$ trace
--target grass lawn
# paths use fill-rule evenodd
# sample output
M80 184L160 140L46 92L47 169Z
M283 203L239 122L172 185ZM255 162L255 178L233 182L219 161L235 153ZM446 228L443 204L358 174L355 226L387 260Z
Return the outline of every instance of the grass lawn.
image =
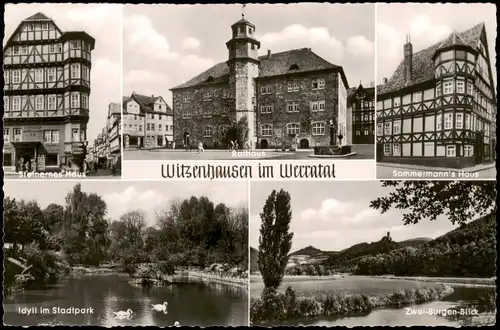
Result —
M364 294L372 296L386 295L394 293L400 290L413 289L436 286L435 283L401 279L390 279L376 278L365 276L350 276L346 275L343 279L341 276L318 277L312 278L305 276L286 276L278 291L284 292L289 285L295 290L297 294L305 296L328 292L339 294ZM260 276L252 276L250 280L250 294L252 298L258 298L263 290L264 286Z

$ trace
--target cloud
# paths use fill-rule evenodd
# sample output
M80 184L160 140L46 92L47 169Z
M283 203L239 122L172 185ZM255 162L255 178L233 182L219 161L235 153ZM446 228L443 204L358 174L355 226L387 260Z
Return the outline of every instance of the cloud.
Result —
M184 39L182 43L182 48L185 50L195 50L199 48L201 44L201 42L197 39L193 37L187 37L189 38Z
M138 53L140 53L145 56L156 57L162 59L175 59L179 55L171 51L170 46L166 38L155 30L151 20L147 17L139 15L134 15L129 17L125 17L124 19L125 41L129 47L133 48Z
M155 219L155 211L166 205L168 200L161 192L150 189L141 191L132 186L127 188L120 192L114 192L103 196L104 201L107 203L108 209L108 216L114 220L118 220L121 215L129 211L136 210L142 210L146 212L148 216L147 221L148 225L154 225Z
M356 36L354 37L350 37L347 42L347 49L352 55L357 56L370 56L373 54L374 46L373 42L367 39L366 37L362 36Z
M276 51L283 51L296 48L298 44L302 47L310 47L322 54L326 54L331 58L338 61L342 56L344 47L342 43L329 33L328 29L324 27L315 27L309 28L299 24L294 24L286 27L279 32L271 32L256 37L261 41L263 51L267 48Z
M181 65L190 69L197 72L197 71L207 69L212 66L214 65L214 61L211 59L199 57L200 56L189 54L191 55L186 55L179 58L179 62Z
M164 84L167 82L167 78L163 74L151 72L147 70L131 70L125 74L123 79L126 83L130 84L139 83L149 83L154 84L152 83Z

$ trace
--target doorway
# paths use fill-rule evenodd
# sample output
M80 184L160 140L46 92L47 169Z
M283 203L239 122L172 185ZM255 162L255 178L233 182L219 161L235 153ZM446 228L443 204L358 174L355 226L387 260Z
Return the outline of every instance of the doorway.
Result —
M303 139L301 140L300 141L300 148L303 149L308 149L310 148L308 139Z
M187 132L184 132L183 138L184 144L187 148L188 147L190 146L190 137L189 132L185 131Z
M157 136L157 145L158 147L162 147L163 145L163 137L161 136Z
M266 139L262 139L264 140L261 140L260 145L261 149L267 149L268 147L268 141Z

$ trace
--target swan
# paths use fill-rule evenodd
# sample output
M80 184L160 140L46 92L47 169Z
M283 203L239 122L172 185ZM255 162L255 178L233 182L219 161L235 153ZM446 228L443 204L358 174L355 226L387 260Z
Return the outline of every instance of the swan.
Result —
M129 316L134 312L130 309L129 308L126 312L124 311L113 312L113 313L115 316L116 317L127 317Z
M167 301L162 304L152 304L152 309L156 310L157 311L161 311L166 312L168 305Z
M175 321L174 326L176 327L180 327L180 325L178 321Z

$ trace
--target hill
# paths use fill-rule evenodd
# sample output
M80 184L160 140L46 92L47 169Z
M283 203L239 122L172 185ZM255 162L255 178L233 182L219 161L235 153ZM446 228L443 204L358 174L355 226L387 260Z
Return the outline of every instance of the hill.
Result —
M323 253L323 251L316 248L312 246L308 246L308 247L301 249L290 254L288 255L291 256L312 256Z
M403 247L411 246L414 247L420 246L422 244L428 243L428 242L433 240L430 238L418 237L420 238L414 238L399 242L399 245Z
M250 273L258 272L259 271L258 264L258 250L252 247L250 247Z

